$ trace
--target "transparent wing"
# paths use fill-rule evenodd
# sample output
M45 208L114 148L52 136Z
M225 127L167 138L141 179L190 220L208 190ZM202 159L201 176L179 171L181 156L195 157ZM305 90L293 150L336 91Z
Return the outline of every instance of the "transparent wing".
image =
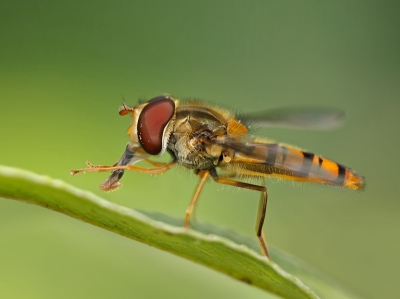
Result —
M300 107L284 108L273 109L265 111L247 114L238 118L249 126L272 127L283 127L299 129L309 129L326 130L336 128L343 124L345 118L345 114L342 110L334 108L310 107Z

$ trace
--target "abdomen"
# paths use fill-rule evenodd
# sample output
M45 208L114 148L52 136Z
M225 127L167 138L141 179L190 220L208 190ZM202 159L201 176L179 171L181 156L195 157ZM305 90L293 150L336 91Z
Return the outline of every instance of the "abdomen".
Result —
M232 159L227 167L236 172L252 176L268 176L306 182L311 182L339 186L343 186L351 189L358 190L364 188L364 179L349 168L341 164L314 154L296 149L287 146L275 144L251 143L247 143L242 147L246 150L235 150L232 154Z

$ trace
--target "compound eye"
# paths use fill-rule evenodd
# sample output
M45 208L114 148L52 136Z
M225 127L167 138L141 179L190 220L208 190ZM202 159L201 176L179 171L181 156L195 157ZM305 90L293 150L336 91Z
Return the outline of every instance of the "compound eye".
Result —
M156 155L160 153L162 149L163 141L163 133L166 126L174 114L175 107L175 103L170 97L166 96L161 96L152 99L148 103L143 109L139 117L138 122L137 129L139 140L144 150L148 153L152 155Z

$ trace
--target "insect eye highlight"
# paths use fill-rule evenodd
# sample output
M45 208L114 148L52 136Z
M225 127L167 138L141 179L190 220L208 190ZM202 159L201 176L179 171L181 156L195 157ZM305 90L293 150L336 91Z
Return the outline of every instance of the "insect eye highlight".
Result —
M175 111L175 102L168 96L160 96L150 100L146 106L143 109L139 117L137 125L137 129L139 140L144 150L151 155L156 155L161 152L163 143L163 135L165 127L173 116Z

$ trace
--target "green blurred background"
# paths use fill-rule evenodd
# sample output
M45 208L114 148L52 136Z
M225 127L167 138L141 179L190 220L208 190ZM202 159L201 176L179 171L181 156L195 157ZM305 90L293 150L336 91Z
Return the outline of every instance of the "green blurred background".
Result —
M367 176L367 187L364 193L323 186L269 180L269 203L265 230L269 243L300 258L337 281L344 287L365 298L399 298L400 201L397 188L400 112L400 1L65 1L1 1L0 6L0 163L23 168L64 180L78 187L89 190L121 205L183 218L197 180L181 169L174 169L163 175L154 177L137 173L127 173L123 180L124 185L118 192L102 193L97 187L108 174L89 174L71 177L70 169L84 167L87 159L96 164L110 164L119 159L128 140L126 135L129 119L119 117L117 110L123 99L133 106L139 98L150 98L167 92L181 98L195 97L234 107L242 112L293 105L314 105L343 108L349 117L344 127L332 132L269 129L266 134L272 139L298 146L340 162ZM265 293L207 268L48 210L0 198L0 297L6 298L195 298L267 298ZM252 236L258 196L250 191L239 191L210 184L206 186L196 213L197 221L230 228L244 235Z

